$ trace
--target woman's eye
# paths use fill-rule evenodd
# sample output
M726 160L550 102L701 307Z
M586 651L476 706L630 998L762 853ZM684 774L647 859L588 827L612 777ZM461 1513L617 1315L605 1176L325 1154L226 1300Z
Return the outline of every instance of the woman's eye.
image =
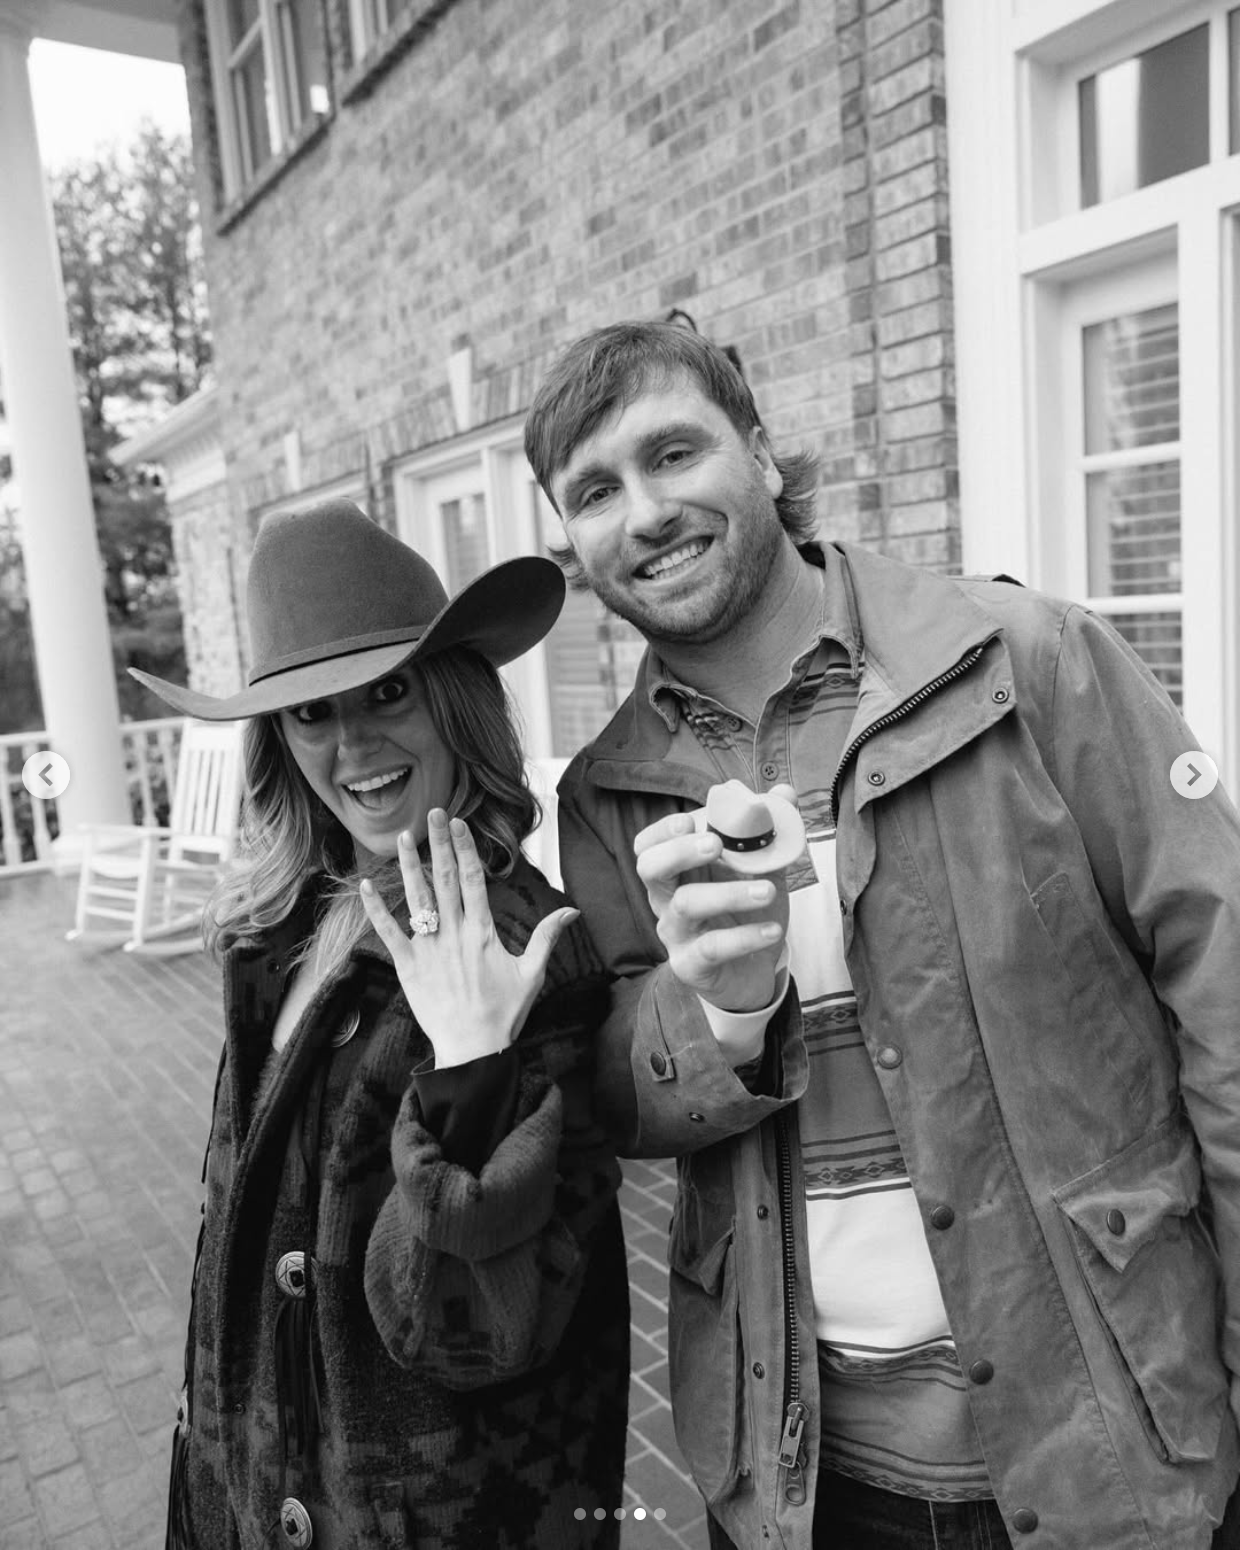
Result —
M407 687L404 681L398 678L392 678L380 681L375 687L373 693L375 700L381 704L389 704L403 699L407 691Z
M312 725L322 721L329 713L329 708L325 702L310 702L293 708L292 714L297 722L304 726Z

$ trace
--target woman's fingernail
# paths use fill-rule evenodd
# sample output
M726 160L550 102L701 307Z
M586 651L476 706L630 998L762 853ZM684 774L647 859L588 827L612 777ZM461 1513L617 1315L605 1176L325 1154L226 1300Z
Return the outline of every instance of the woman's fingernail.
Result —
M698 853L704 855L713 855L715 851L717 842L715 836L711 835L704 835L699 838L697 845Z
M774 886L768 881L752 883L749 888L749 897L755 902L760 903L765 902L773 896Z
M430 810L428 817L429 824L437 829L443 829L447 824L447 816L445 812L442 808L434 808Z
M399 839L399 843L407 849L414 849L414 841L412 832L407 829L400 832Z
M461 836L468 834L468 826L461 818L454 818L450 820L449 827L454 834Z
M774 941L782 935L782 928L776 923L767 923L760 928L761 936L766 940Z
M374 895L374 886L372 882L369 878L364 878L360 885L360 890L363 895L370 896Z

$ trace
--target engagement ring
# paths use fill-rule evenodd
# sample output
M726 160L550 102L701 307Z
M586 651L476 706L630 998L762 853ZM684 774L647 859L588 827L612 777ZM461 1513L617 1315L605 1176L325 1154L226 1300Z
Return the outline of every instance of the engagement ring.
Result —
M439 914L435 908L423 908L413 915L410 922L412 933L417 936L427 936L435 934L439 928Z

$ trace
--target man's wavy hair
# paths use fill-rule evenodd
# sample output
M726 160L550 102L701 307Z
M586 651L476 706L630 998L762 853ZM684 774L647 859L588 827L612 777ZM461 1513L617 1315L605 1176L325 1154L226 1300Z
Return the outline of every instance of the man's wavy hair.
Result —
M286 743L277 714L256 716L246 725L243 742L245 781L243 862L221 882L204 913L207 947L218 956L239 939L267 932L289 917L308 879L319 873L329 878L328 897L317 938L317 967L325 975L341 965L371 929L357 890L364 875L371 877L384 903L399 919L408 914L398 860L381 860L364 869L357 864L352 837L306 783ZM522 842L539 821L539 806L528 786L522 749L506 688L493 664L469 649L455 648L418 660L417 666L433 722L455 762L456 784L446 811L468 822L488 879L511 873ZM307 941L299 957L307 957L312 943Z
M625 408L643 393L688 377L722 410L743 438L755 428L765 431L746 379L721 348L681 323L635 321L606 326L575 341L554 364L538 390L525 426L524 451L539 484L558 510L550 484L578 447L609 416ZM818 470L816 458L806 451L780 456L770 447L773 462L783 478L783 489L775 504L782 525L797 545L816 538L818 532L814 504ZM548 551L561 567L571 585L580 589L587 583L570 546L548 545Z

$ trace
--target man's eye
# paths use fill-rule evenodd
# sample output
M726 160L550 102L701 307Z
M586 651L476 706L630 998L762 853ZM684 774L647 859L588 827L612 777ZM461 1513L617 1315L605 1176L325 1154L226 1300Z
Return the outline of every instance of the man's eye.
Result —
M605 486L595 486L583 494L577 502L577 509L579 510L600 504L610 492L611 487Z
M660 456L660 465L676 464L688 457L691 453L689 448L681 446L665 449Z

